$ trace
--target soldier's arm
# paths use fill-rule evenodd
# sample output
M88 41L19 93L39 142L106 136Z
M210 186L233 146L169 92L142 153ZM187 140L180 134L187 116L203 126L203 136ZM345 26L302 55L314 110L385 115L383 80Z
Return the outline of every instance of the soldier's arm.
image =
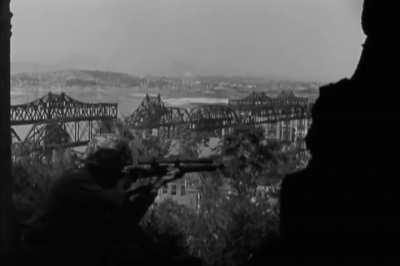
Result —
M183 174L180 170L173 167L170 167L168 170L166 175L160 178L155 178L157 182L135 188L129 191L127 191L126 196L124 203L124 210L131 213L131 223L139 223L140 221L154 201L157 196L158 191L164 184L170 180L173 180L182 176Z

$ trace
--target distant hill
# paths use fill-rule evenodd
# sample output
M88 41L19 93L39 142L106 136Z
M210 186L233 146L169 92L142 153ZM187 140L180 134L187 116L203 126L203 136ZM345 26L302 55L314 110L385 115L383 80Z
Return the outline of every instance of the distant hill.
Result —
M124 101L134 97L132 93L143 95L146 93L159 94L167 98L188 98L192 97L199 98L208 98L237 99L242 98L253 92L268 92L271 96L276 95L283 91L294 91L298 96L315 98L318 94L318 88L320 84L313 82L302 82L282 80L269 80L265 78L243 77L204 77L200 76L189 79L185 79L170 77L147 77L144 79L129 74L106 71L70 69L72 70L61 70L42 72L34 72L16 73L11 76L11 84L14 102L25 102L51 91L58 92L62 91L77 98L85 99L89 100L95 97L99 100L110 101ZM27 95L32 95L29 99Z
M139 86L141 82L140 78L128 74L122 73L104 71L82 70L59 70L61 71L37 72L16 73L11 76L11 83L12 87L18 87L22 88L27 87L41 87L45 88L64 87L94 87L98 86L103 87L118 87L125 88Z

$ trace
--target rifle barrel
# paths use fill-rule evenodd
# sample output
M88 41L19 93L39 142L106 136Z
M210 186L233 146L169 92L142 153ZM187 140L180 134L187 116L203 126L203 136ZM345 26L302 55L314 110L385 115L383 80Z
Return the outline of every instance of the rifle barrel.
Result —
M223 167L222 165L217 165L213 164L215 165L199 165L183 166L179 167L180 171L184 174L186 173L199 172L204 172L215 171ZM161 180L155 183L154 185L159 188L160 188L168 183L175 181L182 178L182 176L178 176L178 177L168 180Z
M189 166L183 166L178 168L184 173L196 172L200 172L215 171L221 168L221 166L217 165L203 165L195 166L197 165L193 165Z
M164 159L160 159L162 160L150 161L140 161L139 160L138 165L150 165L155 163L158 164L213 164L214 162L214 160L210 159L201 159L183 160L178 160Z
M150 167L140 166L132 167L128 167L125 172L126 176L136 179L145 178L157 176L162 177L152 185L158 189L169 183L182 178L183 175L179 175L174 178L166 180L161 176L164 176L167 172L168 164L164 162L164 165L156 167L151 167L151 164L147 163L143 163L142 165L150 165ZM187 163L189 162L193 162L193 160L186 160L184 165L179 165L179 163L177 167L182 174L188 173L199 172L208 172L215 171L219 169L224 168L224 165L220 164L219 165L210 160L203 160L201 165L198 161L194 161L194 163Z

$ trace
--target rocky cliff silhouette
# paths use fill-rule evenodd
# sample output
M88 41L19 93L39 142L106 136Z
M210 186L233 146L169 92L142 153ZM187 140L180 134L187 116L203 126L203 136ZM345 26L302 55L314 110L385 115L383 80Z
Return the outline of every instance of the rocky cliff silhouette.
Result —
M398 81L399 47L395 1L365 0L362 18L362 27L367 37L357 69L352 77L320 88L320 95L313 108L312 115L313 123L305 142L313 157L306 170L286 177L283 181L281 195L281 232L286 254L311 255L371 255L385 254L396 255L400 244L400 109Z

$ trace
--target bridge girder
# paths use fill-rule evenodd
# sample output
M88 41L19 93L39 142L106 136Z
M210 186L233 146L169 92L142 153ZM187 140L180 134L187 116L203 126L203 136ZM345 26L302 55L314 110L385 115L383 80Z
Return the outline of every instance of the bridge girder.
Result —
M85 103L74 99L63 93L59 94L50 93L45 96L27 104L15 105L11 107L11 123L14 141L20 143L13 146L25 146L22 150L39 151L70 147L84 146L91 140L95 133L97 122L104 121L117 120L118 108L117 104L103 103ZM17 127L30 128L25 138L17 134Z
M133 113L129 119L131 128L142 129L146 129L167 130L169 135L170 130L179 130L180 126L186 125L186 128L202 131L218 132L222 131L226 132L239 125L273 124L278 122L308 120L311 118L311 105L307 98L297 97L294 93L288 92L284 92L276 97L270 97L265 93L253 93L243 99L235 100L230 100L228 104L204 105L197 106L189 111L183 109L166 106L159 95L155 97L146 96L137 110Z
M47 95L32 102L19 105L15 105L11 107L11 126L50 123L57 121L64 122L73 122L80 121L116 119L118 112L117 104L103 103L87 103L81 102L70 97L64 93L58 94L48 93Z
M161 126L165 127L182 125L188 123L190 114L189 113L186 109L179 108L173 107L167 107L166 111L161 117L160 122Z
M191 128L198 130L211 130L224 128L228 128L232 127L240 122L240 120L237 114L234 109L229 106L225 105L204 105L193 109L190 113L190 117L189 121L191 125Z
M265 92L258 93L253 91L250 95L244 98L240 99L233 100L229 100L229 104L231 105L238 106L253 106L253 107L266 105L271 104L274 100L273 98L268 96Z
M162 100L160 95L156 96L157 97L146 95L144 99L139 106L128 119L128 123L130 127L141 129L148 129L164 127L174 127L186 124L189 118L189 114L187 110L181 108L173 107L166 106Z

